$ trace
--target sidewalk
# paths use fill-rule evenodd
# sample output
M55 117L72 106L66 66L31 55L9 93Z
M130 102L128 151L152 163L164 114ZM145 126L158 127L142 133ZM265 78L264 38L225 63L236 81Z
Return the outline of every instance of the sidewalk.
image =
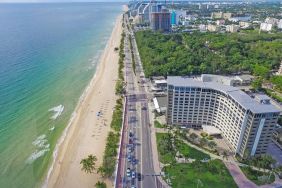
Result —
M235 182L238 186L240 188L257 188L258 186L246 178L246 177L238 166L237 164L232 163L228 162L224 162L225 165L229 171L233 178Z

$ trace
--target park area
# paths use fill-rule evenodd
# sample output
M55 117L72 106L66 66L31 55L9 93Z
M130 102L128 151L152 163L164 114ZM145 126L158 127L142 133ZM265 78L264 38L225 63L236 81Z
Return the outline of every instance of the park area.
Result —
M175 136L171 134L167 133L156 133L157 143L159 155L159 159L161 163L165 164L169 164L176 161L175 160L176 155L179 151L179 156L186 158L200 160L206 159L210 159L210 156L198 150L191 147L182 141L182 140L175 138Z
M183 163L185 164L180 163L164 167L164 171L166 175L166 181L171 183L172 188L185 188L183 187L195 188L199 187L206 188L213 188L211 187L220 188L236 188L237 186L229 172L226 168L224 164L219 160L212 160L208 162L204 162L196 161L192 163Z
M261 185L270 184L275 181L275 177L274 174L272 174L265 172L258 171L253 169L249 167L240 167L242 171L248 179L255 183L257 185Z
M162 169L165 173L164 179L174 188L180 188L187 187L191 188L196 187L200 187L233 188L237 187L232 177L222 161L218 160L205 160L210 159L209 155L203 152L191 147L178 137L172 134L168 133L156 133L158 150L159 154L159 158L160 162L167 165ZM189 162L185 163L177 163L176 157L180 156L186 159L193 159Z

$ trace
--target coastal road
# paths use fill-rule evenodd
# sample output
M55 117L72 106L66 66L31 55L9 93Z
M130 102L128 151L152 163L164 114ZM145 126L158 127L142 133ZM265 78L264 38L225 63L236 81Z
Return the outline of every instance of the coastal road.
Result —
M136 52L137 51L133 33L130 28L125 27L125 46L124 50L125 54L125 71L126 93L125 123L122 146L122 158L121 163L122 169L118 175L121 178L117 187L159 188L163 187L159 181L157 176L154 171L152 150L151 143L151 136L148 106L149 100L148 94L146 92L145 88L146 86L144 81L142 67ZM134 57L136 64L136 69L134 74L132 63L132 56L130 47L129 36L132 40ZM125 22L128 23L128 19L125 14ZM140 174L141 179L137 177Z

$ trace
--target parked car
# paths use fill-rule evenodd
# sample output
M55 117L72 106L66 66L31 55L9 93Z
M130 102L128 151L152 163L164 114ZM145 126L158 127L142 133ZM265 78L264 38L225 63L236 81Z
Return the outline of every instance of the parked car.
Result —
M127 177L130 177L131 176L131 172L130 168L127 168L126 175L127 173Z

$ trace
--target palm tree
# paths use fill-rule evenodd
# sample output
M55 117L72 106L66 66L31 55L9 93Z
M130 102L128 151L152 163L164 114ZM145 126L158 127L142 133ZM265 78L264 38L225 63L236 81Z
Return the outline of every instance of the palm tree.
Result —
M105 171L106 171L104 167L102 166L101 166L97 169L97 173L101 175L102 177L106 177L106 175Z
M202 147L206 145L207 145L208 142L206 138L201 138L200 140L200 144Z
M91 154L92 155L90 155L86 158L81 160L80 164L82 164L82 166L81 170L85 171L87 173L93 173L94 169L95 171L95 166L97 159L97 157Z
M249 159L250 157L250 150L248 149L246 149L243 156L243 159Z
M223 159L229 160L228 159L228 155L226 151L224 151L222 155L223 155Z
M191 132L190 137L192 140L193 141L195 141L198 137L198 135L194 133L192 133Z
M106 188L106 186L107 188L106 183L98 181L95 185L96 188Z
M208 147L211 147L209 148L214 149L217 145L214 141L210 141L209 143L208 141Z

